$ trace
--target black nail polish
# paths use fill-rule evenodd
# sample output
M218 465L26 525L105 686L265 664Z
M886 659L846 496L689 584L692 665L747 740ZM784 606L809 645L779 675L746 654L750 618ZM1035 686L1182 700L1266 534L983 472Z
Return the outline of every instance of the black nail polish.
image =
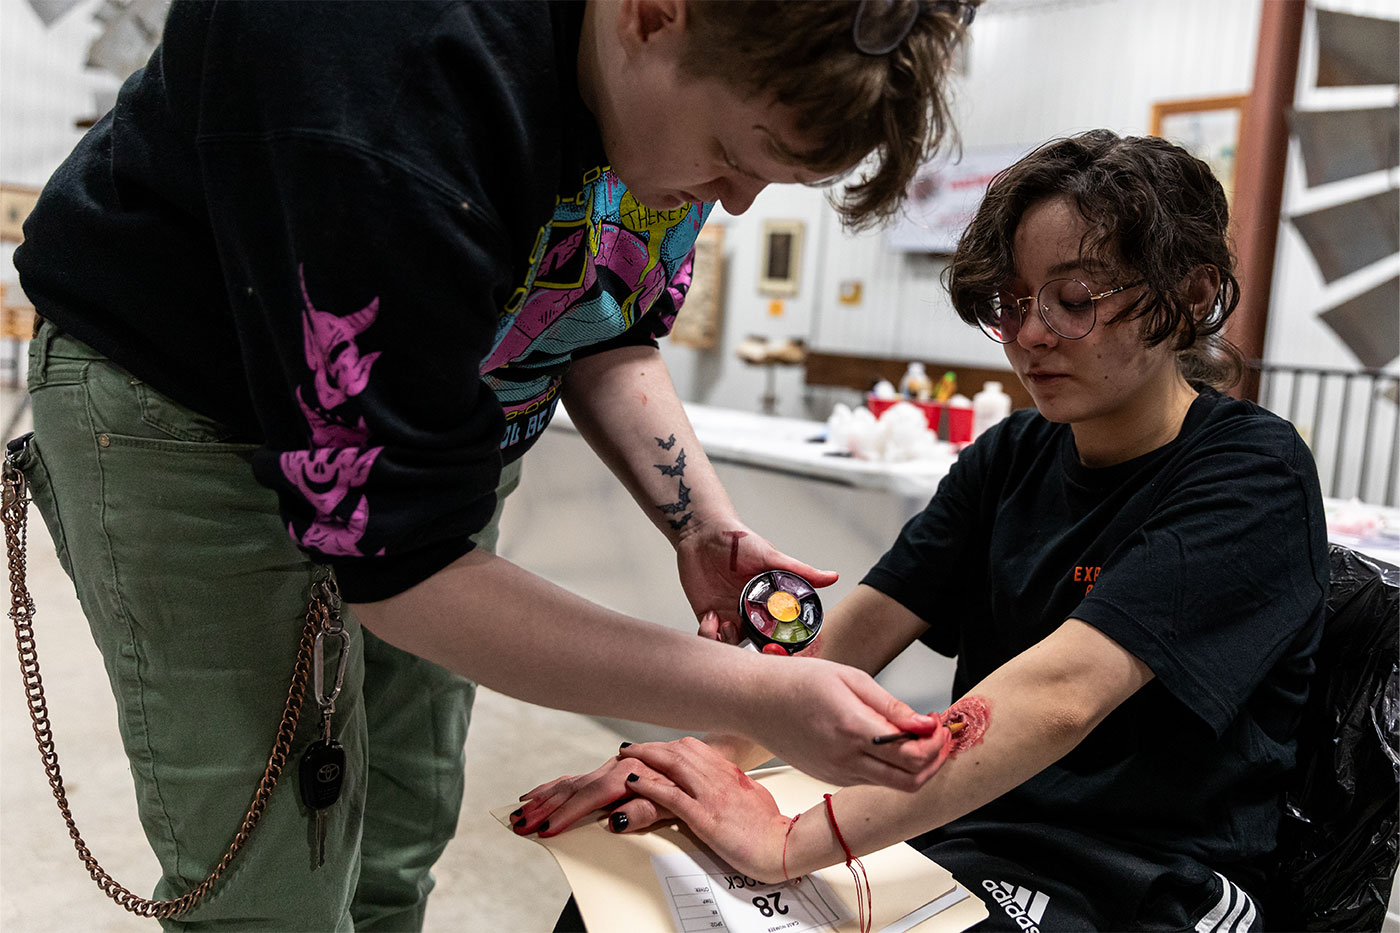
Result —
M513 812L509 815L513 818L517 818L523 815L523 808L519 808Z
M525 823L525 819L521 818L512 824L514 828L518 828L522 827Z
M537 832L541 833L548 830L550 824L550 820L546 820L537 828Z
M625 748L630 747L633 743L625 741L620 744L619 748Z
M637 782L639 779L639 775L632 773L627 778L627 782L630 783Z
M629 823L629 819L626 813L619 811L613 813L610 818L610 823L612 831L616 833L621 833L626 829Z

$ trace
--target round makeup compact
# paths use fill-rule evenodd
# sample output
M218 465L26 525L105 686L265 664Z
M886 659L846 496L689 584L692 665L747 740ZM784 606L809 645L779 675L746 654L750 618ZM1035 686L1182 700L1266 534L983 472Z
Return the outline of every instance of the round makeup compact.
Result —
M822 623L822 606L814 587L799 575L787 571L769 570L754 576L745 586L740 597L739 612L744 621L745 633L760 651L772 645L788 654L794 654L811 643L819 631Z

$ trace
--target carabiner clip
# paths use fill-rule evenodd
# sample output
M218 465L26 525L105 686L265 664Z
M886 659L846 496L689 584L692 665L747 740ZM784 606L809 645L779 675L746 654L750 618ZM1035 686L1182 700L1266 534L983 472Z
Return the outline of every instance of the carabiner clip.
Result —
M344 678L348 665L351 639L349 634L342 629L335 631L323 630L316 634L312 651L313 685L317 703L323 709L333 709L342 688ZM333 686L329 694L325 693L324 674L323 641L327 636L338 638L340 643L336 661L336 669Z
M343 621L341 609L342 603L335 577L329 574L314 584L313 592L316 598L324 608L326 613L323 623L323 630L330 634L339 634L343 629Z

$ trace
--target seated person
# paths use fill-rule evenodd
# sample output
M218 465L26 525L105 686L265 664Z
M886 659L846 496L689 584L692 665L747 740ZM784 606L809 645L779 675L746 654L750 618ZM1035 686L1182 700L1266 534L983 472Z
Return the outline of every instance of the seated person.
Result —
M994 179L951 264L947 280L958 315L998 341L1035 403L985 432L961 454L934 496L852 594L829 610L813 654L878 672L916 638L957 661L953 703L932 735L909 741L943 746L938 772L916 793L850 786L796 819L780 813L762 787L735 780L735 770L764 762L767 752L732 736L632 745L590 775L553 781L527 794L516 831L554 835L599 806L610 806L613 831L635 831L662 817L678 817L738 870L771 883L844 861L855 856L907 839L988 904L981 930L1263 929L1261 867L1275 845L1284 776L1295 760L1295 729L1307 694L1329 581L1321 494L1311 453L1288 422L1217 390L1238 380L1241 358L1220 333L1239 300L1227 238L1227 199L1205 164L1165 141L1096 131L1044 145Z

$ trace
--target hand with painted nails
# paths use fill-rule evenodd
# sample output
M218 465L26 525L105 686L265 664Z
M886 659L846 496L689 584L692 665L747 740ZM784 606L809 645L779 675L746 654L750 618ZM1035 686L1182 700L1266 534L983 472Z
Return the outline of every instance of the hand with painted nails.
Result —
M681 818L697 836L734 868L755 879L775 884L785 879L782 864L785 837L791 820L780 812L771 794L715 749L697 739L685 738L673 742L638 744L622 751L622 764L638 778L629 785L636 798L618 812L625 813L645 805Z
M728 525L708 524L699 526L676 545L678 570L681 583L698 619L702 619L702 635L708 627L708 637L737 644L740 639L738 605L741 590L753 576L765 570L787 570L802 576L817 588L832 585L838 578L838 573L819 570L780 552L771 543L742 524L736 522Z
M660 820L671 818L671 814L656 807L650 800L634 799L633 790L635 767L631 760L618 756L609 759L592 772L584 775L564 776L542 784L521 795L522 807L512 814L512 827L521 835L538 832L543 836L553 836L569 828L581 819L599 810L606 810L610 829L615 832L646 827ZM630 747L632 743L623 743L620 752Z

